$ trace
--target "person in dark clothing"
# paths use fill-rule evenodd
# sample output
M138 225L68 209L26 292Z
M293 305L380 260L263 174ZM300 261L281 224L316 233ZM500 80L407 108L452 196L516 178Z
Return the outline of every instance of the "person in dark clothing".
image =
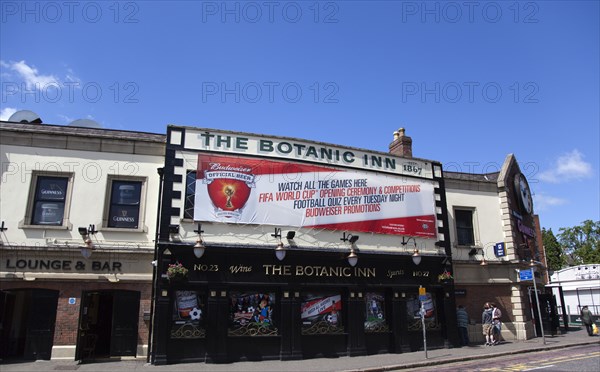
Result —
M593 326L592 328L593 320L593 316L591 312L588 308L588 306L583 306L581 312L581 318L582 322L585 326L588 334L589 336L593 336Z
M468 326L469 320L468 314L463 305L459 305L457 311L457 324L460 336L461 346L468 346L469 344Z
M484 310L482 314L482 330L486 340L485 346L492 346L495 341L493 337L493 333L492 327L493 329L492 318L492 310L489 303L484 303Z

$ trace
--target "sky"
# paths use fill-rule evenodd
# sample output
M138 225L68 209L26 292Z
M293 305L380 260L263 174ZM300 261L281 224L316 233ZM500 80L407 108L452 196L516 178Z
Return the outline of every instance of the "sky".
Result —
M162 1L1 1L0 6L0 68L1 86L0 119L5 120L17 110L33 110L47 124L67 125L76 119L93 119L105 128L164 133L170 124L293 137L386 152L396 130L402 126L413 140L413 156L440 161L446 170L479 173L498 171L507 155L513 152L534 193L534 208L543 226L558 233L559 228L578 225L585 220L600 220L599 174L600 152L600 1Z

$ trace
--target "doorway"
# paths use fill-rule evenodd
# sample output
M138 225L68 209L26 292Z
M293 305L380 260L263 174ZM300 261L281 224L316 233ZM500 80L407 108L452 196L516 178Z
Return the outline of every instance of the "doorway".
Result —
M76 356L76 360L88 360L121 356L136 356L137 347L140 292L136 291L119 291L108 290L104 291L84 291L82 295Z
M7 359L50 360L52 350L59 292L54 290L38 289L20 289L14 290L0 291L0 358Z

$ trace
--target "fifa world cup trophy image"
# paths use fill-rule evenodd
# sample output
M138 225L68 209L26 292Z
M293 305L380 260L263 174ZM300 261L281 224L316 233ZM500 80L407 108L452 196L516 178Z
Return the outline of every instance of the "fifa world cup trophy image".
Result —
M233 208L233 205L231 201L232 196L235 194L235 189L234 187L230 185L226 185L223 190L223 191L227 198L226 199L226 208Z

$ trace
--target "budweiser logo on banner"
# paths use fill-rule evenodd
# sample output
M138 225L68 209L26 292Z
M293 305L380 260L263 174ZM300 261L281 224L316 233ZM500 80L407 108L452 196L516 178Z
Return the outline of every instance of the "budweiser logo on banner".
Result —
M255 176L250 173L253 169L246 167L217 163L210 163L207 170L204 170L203 184L207 184L207 190L211 201L215 209L215 213L218 217L233 218L239 218L245 205L249 198L251 190L255 185Z

